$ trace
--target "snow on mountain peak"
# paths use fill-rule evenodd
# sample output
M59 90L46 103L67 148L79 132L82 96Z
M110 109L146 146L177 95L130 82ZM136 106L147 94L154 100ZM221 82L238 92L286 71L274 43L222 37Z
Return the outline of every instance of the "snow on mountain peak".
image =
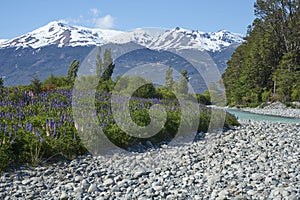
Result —
M189 30L178 27L167 31L160 36L155 42L151 44L152 47L158 49L195 49L203 51L203 50L212 51L220 51L223 47L227 47L235 43L241 43L244 41L242 35L229 32L225 30L221 30L217 32L204 32L196 30Z
M170 30L166 30L158 28L139 28L129 32L125 32L119 31L94 28L89 28L78 26L72 26L59 21L53 21L42 27L16 38L8 40L0 40L0 48L12 47L17 48L25 48L29 47L34 48L38 48L50 45L55 45L59 47L68 46L90 46L101 45L109 42L123 44L123 43L134 42L136 43L152 49L166 50L173 49L192 49L212 51L219 51L223 48L235 43L243 43L243 36L239 34L235 34L225 30L221 30L217 32L208 32L208 33L195 30L189 30L177 27Z
M0 44L5 42L6 41L8 40L6 39L0 39Z
M124 32L108 39L107 42L122 44L132 42L136 43L145 47L149 47L149 46L155 39L155 34L150 32L149 30L146 30L139 28L129 32Z

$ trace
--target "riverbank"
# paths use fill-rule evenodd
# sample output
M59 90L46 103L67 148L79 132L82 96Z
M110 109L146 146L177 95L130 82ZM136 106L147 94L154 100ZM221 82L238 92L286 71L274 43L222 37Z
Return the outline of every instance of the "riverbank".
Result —
M65 199L69 198L102 199L130 199L143 198L148 199L155 198L174 199L178 198L183 199L223 199L227 198L248 199L268 199L281 198L296 199L300 198L300 163L299 159L300 145L300 125L259 122L241 122L242 126L236 128L220 134L206 134L205 139L194 143L176 147L163 146L163 148L143 153L115 154L111 157L98 156L98 157L87 156L68 162L58 163L47 167L25 168L9 173L5 173L0 179L0 199L22 198L27 199Z
M283 104L279 102L275 102L262 108L256 107L258 108L242 108L241 110L257 114L267 115L285 117L292 118L296 118L300 119L300 109L290 108L287 107Z

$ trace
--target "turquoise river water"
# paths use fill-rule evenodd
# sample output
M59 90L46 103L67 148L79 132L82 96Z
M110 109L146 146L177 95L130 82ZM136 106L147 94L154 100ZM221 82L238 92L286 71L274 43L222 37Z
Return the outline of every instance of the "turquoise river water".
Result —
M239 119L244 120L262 121L274 122L285 123L299 123L300 125L300 119L291 118L287 118L283 117L266 115L256 114L239 110L240 109L231 109L227 108L226 111L234 115Z

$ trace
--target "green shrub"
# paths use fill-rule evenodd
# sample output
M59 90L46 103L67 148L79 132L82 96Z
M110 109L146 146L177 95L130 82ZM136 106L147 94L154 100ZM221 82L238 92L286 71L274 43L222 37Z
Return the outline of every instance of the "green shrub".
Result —
M264 91L261 96L262 96L262 101L265 102L269 102L270 101L271 91L272 90L268 91Z

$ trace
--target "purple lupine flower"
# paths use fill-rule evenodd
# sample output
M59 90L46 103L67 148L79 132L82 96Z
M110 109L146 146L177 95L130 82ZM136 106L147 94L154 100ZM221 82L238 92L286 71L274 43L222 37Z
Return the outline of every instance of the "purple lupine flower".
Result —
M40 136L40 142L42 143L44 140L42 136Z
M50 121L50 127L52 130L55 126L55 121L53 117L52 118Z
M54 129L53 134L54 138L57 134L56 129Z
M18 127L15 125L13 125L13 128L16 133L18 131Z
M29 123L28 126L28 131L31 132L33 131L33 128L31 123Z
M5 123L4 128L4 135L7 131L7 127Z
M35 131L36 136L39 136L40 134L38 130Z

